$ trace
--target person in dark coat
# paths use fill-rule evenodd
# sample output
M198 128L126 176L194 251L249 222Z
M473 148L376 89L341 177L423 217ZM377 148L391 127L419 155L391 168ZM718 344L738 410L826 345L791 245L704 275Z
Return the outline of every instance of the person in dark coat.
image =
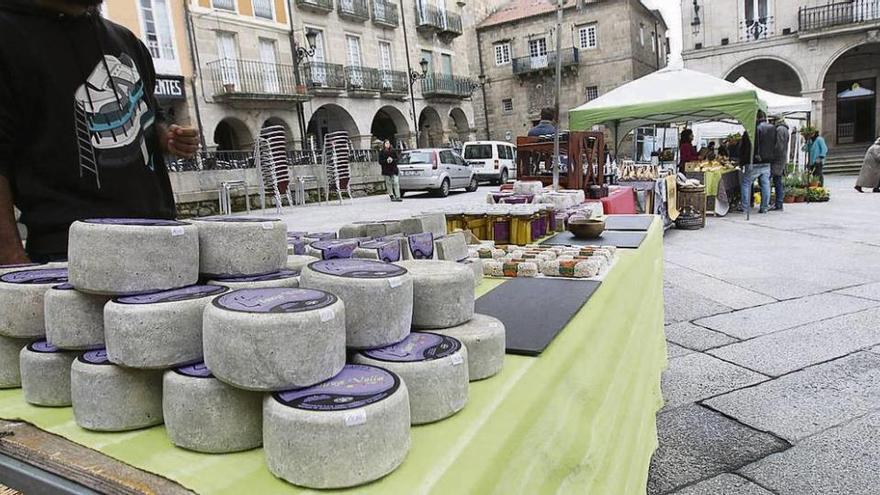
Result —
M533 137L539 137L552 136L556 131L556 112L554 108L546 107L540 111L540 120L538 124L529 130L528 136Z
M398 168L399 154L392 146L390 141L386 139L383 143L383 146L379 153L379 163L384 180L386 189L390 196L392 202L398 202L402 201L399 183L399 172Z
M790 129L784 119L780 118L775 120L775 124L777 136L774 156L771 165L771 175L776 198L775 201L774 210L783 211L784 183L783 179L785 174L789 156Z

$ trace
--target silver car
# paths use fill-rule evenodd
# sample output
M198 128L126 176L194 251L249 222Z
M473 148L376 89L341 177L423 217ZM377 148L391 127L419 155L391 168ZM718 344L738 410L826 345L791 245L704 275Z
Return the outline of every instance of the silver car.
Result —
M446 197L451 189L463 188L468 192L476 191L478 186L477 178L472 168L458 153L451 149L434 148L409 150L402 152L398 165L401 194L407 191L428 190L442 197Z

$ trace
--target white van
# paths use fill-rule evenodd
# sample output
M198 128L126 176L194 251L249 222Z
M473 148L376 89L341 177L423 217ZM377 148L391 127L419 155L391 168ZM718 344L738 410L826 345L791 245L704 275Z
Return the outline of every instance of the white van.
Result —
M464 143L462 150L462 155L474 171L475 176L480 180L487 180L498 184L502 184L516 177L516 146L508 142L498 141L472 141Z

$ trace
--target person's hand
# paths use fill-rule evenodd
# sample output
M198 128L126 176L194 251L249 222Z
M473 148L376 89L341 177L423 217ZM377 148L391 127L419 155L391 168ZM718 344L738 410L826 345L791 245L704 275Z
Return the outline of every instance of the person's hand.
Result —
M182 127L178 125L171 125L167 130L164 137L163 142L166 151L180 158L192 158L198 150L199 146L199 141L198 130L193 127Z

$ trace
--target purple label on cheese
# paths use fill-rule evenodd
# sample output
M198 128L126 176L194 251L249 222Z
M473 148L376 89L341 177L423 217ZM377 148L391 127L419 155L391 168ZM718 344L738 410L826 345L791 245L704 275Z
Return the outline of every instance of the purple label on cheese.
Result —
M363 259L336 259L332 260L324 260L313 262L308 265L309 269L313 270L319 273L341 277L366 279L373 278L389 278L401 276L408 272L405 268L385 262Z
M429 232L424 233L419 233L408 236L409 247L413 258L416 259L432 259L434 252L434 240L433 233Z
M303 231L288 231L286 236L290 239L291 238L299 238L306 237L308 233Z
M219 308L234 311L252 313L295 313L323 308L331 305L337 301L337 296L319 290L309 289L277 288L265 288L263 289L244 289L231 292L215 299L212 303Z
M89 351L79 356L78 360L85 363L89 364L100 365L108 365L112 364L108 358L107 353L105 349L98 349Z
M64 284L57 285L52 287L53 290L66 290L64 291L70 290L74 290L74 286L72 284L68 283L62 283Z
M185 223L173 220L158 219L138 218L98 218L82 220L84 223L110 225L144 226L180 226L189 225Z
M120 297L113 301L120 304L150 304L176 302L208 297L215 296L227 291L229 288L215 285L195 285L182 288L146 294Z
M43 339L44 340L39 340L32 343L27 346L28 349L33 352L44 353L54 353L61 352L58 348L51 344L47 341Z
M238 276L218 277L212 280L221 283L227 282L230 283L242 283L253 282L270 281L287 279L296 277L300 275L300 271L287 269L284 269L280 271L261 275L243 276Z
M281 220L277 218L234 216L214 216L208 217L194 219L198 221L211 222L241 223L250 223L273 222L277 222Z
M181 367L176 369L175 372L184 376L192 377L197 378L213 378L213 374L211 372L203 362L197 363Z
M39 266L44 265L41 263L19 263L21 264L16 264L0 265L0 270L9 270L23 268L27 268Z
M53 268L48 269L38 269L10 272L0 276L0 281L7 283L32 285L43 284L60 284L68 281L68 272L67 268Z
M400 379L395 374L378 367L363 365L346 365L338 375L320 384L308 388L275 393L274 397L279 403L298 409L312 411L340 411L360 408L380 401L392 395L400 387Z
M396 344L381 348L363 351L362 354L373 359L392 362L414 362L440 359L453 354L461 349L461 342L452 337L426 332L413 332L404 340Z
M315 241L309 246L321 252L321 256L323 260L340 259L346 259L351 258L355 250L358 246L359 242L355 240L328 240L324 241Z
M309 243L305 239L295 238L288 238L288 246L293 248L294 254L299 255L305 255L305 246Z

